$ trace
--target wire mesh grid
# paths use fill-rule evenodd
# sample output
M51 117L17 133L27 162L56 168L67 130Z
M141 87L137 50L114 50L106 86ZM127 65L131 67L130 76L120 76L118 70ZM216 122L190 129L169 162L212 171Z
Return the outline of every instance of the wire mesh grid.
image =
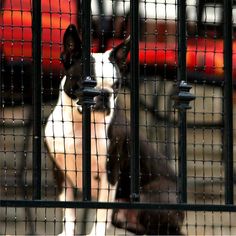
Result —
M187 17L187 53L186 57L187 81L192 87L191 91L196 97L187 113L187 202L191 204L224 204L225 193L224 140L223 134L225 114L224 99L226 95L224 91L223 30L223 1L188 0L186 9ZM32 91L32 0L2 0L0 6L1 97L1 136L0 147L1 185L0 200L32 200L33 184L33 138L32 126L33 122ZM141 135L140 146L148 144L156 157L161 153L168 168L172 168L177 177L179 160L178 155L179 144L178 129L178 111L173 106L174 102L172 98L176 91L178 64L178 15L177 17L178 5L176 0L143 0L139 2L140 36L139 51L140 77L139 94L140 98L139 131ZM40 125L42 129L41 172L41 199L57 201L62 190L58 184L62 173L66 175L69 171L78 176L82 170L64 168L59 170L45 147L44 140L45 136L44 132L49 116L54 110L58 100L59 87L65 73L61 57L64 33L69 24L76 24L81 35L80 25L82 12L80 1L59 1L41 0L42 40L41 44L42 56L42 88L40 88L42 96L42 121ZM92 0L91 52L104 52L124 41L130 33L130 1L120 0L96 1ZM56 235L62 232L65 221L63 217L64 212L61 208L1 207L0 220L0 235ZM185 217L181 229L182 233L189 235L236 235L235 213L231 212L197 211L193 210L184 212ZM178 177L168 185L165 181L169 178L167 169L159 170L155 173L141 173L140 190L141 194L147 193L145 201L172 203L178 201ZM164 216L154 217L151 212L145 220L136 211L114 210L113 223L106 233L110 235L132 235L139 230L145 232L136 220L147 221L145 226L157 225L155 234L162 233L158 230ZM117 124L120 129L129 130L130 114L130 74L126 73L123 79L117 102L124 119ZM88 211L78 208L76 212L75 234L82 234L90 232L94 223L100 211L93 209ZM125 168L120 173L117 197L117 201L129 201L129 170ZM70 180L65 183L66 190L81 199L81 183L72 184ZM145 174L153 175L162 180L156 185L151 182L143 183ZM140 161L141 169L150 164L150 159L144 158ZM106 224L112 223L108 211L104 210ZM100 122L94 122L95 116L92 115L91 125L92 129ZM156 190L160 200L154 200L152 190ZM132 135L125 140L129 148ZM92 192L98 192L98 186L92 186ZM233 76L235 76L234 61L235 54L233 52ZM235 22L235 8L233 8L233 27ZM94 140L98 143L99 138L95 132ZM101 119L101 123L104 127L105 114ZM95 153L96 158L101 159L97 152L98 146ZM62 144L62 148L66 149L66 145ZM124 223L124 218L130 221ZM117 153L118 164L120 158ZM97 182L101 181L97 175ZM174 213L177 218L179 213ZM108 138L106 133L104 139ZM68 109L72 109L69 104Z

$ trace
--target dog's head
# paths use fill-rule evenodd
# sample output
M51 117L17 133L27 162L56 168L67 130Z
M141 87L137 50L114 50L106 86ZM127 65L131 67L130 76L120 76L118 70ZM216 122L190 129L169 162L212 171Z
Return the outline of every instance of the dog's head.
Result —
M91 78L97 82L96 88L100 91L100 95L95 97L95 104L92 108L96 111L106 111L107 115L114 108L117 95L121 82L122 75L124 72L126 58L129 52L130 48L130 39L128 38L122 43L111 50L104 53L95 53L91 54L90 58L91 66ZM77 100L76 92L84 87L82 86L83 78L82 44L79 35L74 25L70 25L65 32L63 42L64 46L64 50L61 55L63 66L64 64L66 78L63 89L68 96L73 99Z

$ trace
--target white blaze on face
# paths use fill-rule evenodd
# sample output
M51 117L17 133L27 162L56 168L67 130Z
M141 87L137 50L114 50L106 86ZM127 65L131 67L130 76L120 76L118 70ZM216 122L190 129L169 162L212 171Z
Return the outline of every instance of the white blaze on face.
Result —
M114 83L120 76L120 74L118 70L114 65L109 59L110 54L111 50L108 51L104 53L100 53L92 54L95 60L94 66L95 70L95 74L97 82L97 86L102 85L107 89L110 88L111 90L111 87Z
M111 50L110 50L103 53L98 53L92 54L93 57L95 61L94 64L94 68L95 76L97 83L97 84L96 88L99 90L103 89L110 92L111 93L110 100L111 116L113 115L113 111L115 106L115 102L114 91L112 87L113 85L121 76L117 66L114 66L114 65L109 59L110 54Z

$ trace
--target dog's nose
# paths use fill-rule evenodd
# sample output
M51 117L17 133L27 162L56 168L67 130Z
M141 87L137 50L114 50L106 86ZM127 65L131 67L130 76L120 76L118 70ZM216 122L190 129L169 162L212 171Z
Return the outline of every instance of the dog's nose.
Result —
M96 110L102 111L111 109L110 108L110 99L111 93L107 90L104 89L100 90L100 95L99 95L95 97L95 101L96 105L95 103L94 108Z
M103 103L106 104L109 102L110 95L111 95L109 91L102 89L101 92L100 96L99 96L101 100L102 98Z

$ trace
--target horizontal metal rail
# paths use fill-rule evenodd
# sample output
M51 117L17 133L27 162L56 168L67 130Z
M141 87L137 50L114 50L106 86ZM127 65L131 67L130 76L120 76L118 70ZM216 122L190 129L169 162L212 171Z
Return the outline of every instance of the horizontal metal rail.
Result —
M104 202L82 201L70 201L62 202L64 201L41 200L0 200L0 206L5 207L23 207L46 208L88 208L95 209L93 208L104 209L111 209L109 208L118 209L146 209L165 210L169 210L192 211L215 211L226 212L230 211L232 212L236 212L236 205L232 205L230 204L226 205L212 204L187 204L183 203L171 204L147 203L133 202L127 203L129 202Z

